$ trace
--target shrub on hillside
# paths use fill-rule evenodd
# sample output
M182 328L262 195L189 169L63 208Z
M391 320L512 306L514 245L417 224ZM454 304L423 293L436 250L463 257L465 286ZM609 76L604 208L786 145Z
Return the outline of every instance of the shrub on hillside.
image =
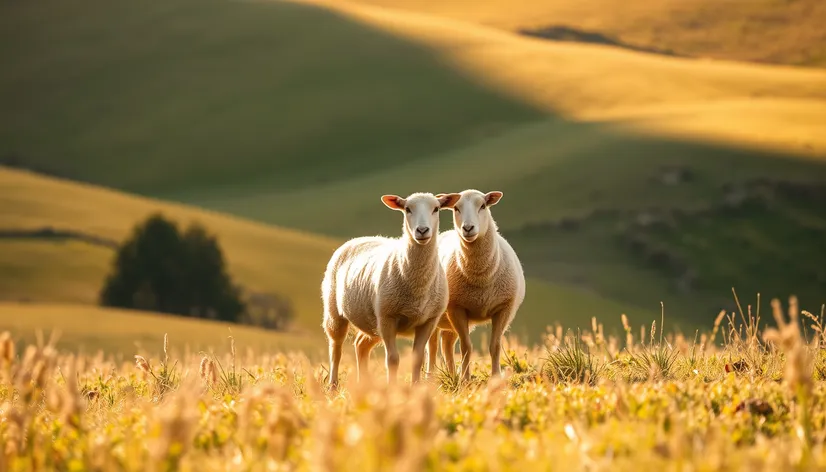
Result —
M161 213L155 213L137 225L130 236L119 247L113 262L112 271L106 280L100 294L100 303L105 306L139 309L186 316L237 322L246 309L238 288L227 273L225 260L216 238L198 224L191 224L184 232L180 231L176 223L167 219Z

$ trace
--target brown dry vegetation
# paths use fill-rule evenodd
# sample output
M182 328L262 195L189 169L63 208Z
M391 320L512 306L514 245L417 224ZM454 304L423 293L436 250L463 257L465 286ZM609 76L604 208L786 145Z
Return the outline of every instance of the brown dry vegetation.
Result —
M362 384L345 375L342 391L325 390L325 367L296 352L254 353L232 338L220 348L198 354L183 354L175 337L165 337L150 351L139 350L132 361L57 351L49 343L26 344L4 332L0 338L0 470L284 471L463 470L633 470L677 467L692 470L818 470L826 465L825 358L821 352L823 317L799 312L792 298L786 318L778 302L772 304L779 329L761 329L758 312L720 314L712 329L695 340L663 334L658 323L633 326L626 320L626 339L607 338L596 321L582 335L549 333L545 348L506 345L504 378L486 378L490 368L478 354L472 361L473 380L463 385L449 375L437 373L426 383L411 386L407 381L388 388L378 362ZM815 330L808 343L801 335L800 322ZM352 361L344 364L345 374L352 373ZM401 365L410 366L409 353Z

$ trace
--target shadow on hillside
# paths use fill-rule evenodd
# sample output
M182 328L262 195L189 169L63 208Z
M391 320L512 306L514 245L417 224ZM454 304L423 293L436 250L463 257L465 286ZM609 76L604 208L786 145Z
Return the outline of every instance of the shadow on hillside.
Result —
M679 57L689 57L670 50L646 47L633 45L611 37L602 33L584 30L562 25L553 25L537 28L526 28L518 31L522 35L540 38L548 40L564 42L574 42L605 45L613 46L640 52Z
M0 5L0 24L15 22L7 40L16 47L0 69L0 163L151 196L193 193L256 186L284 190L308 187L417 160L546 115L539 110L455 73L430 50L320 7L287 2L245 2L174 0L148 8L127 0L81 0L71 3L50 0ZM42 29L66 48L55 48L40 39ZM65 63L72 63L72 74L66 74ZM86 51L68 58L66 51ZM82 15L83 22L64 21Z

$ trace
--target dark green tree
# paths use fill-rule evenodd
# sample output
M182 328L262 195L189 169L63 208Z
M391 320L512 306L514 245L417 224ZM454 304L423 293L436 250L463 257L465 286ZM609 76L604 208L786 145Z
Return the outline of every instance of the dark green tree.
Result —
M100 303L105 306L139 309L188 316L236 322L245 309L238 287L234 285L227 271L224 257L216 238L198 224L192 224L182 234L175 222L167 219L160 213L155 213L134 227L132 234L120 246L114 259L112 271L107 278L100 294Z

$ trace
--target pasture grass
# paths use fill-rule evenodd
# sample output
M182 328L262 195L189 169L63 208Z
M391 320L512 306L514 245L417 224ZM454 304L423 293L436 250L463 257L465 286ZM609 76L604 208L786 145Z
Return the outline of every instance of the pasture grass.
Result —
M252 348L262 352L278 350L293 350L305 352L308 356L316 356L318 350L324 350L321 337L299 332L279 332L211 320L202 320L141 311L99 307L73 303L28 303L0 302L0 329L9 331L14 337L22 342L34 344L39 336L49 337L53 332L57 337L55 347L61 350L93 356L99 354L116 358L131 357L131 353L155 355L165 333L179 341L179 345L194 351L218 347L224 344L222 340L231 335L246 348Z
M253 291L273 292L290 299L296 311L295 323L291 330L323 340L320 286L326 264L336 247L344 239L334 239L262 224L192 207L135 196L99 187L8 169L0 169L0 207L7 209L0 216L0 229L37 229L46 227L76 231L117 241L123 239L138 220L155 211L161 211L181 224L198 220L217 235L226 257L231 275L247 289ZM32 302L33 312L39 302L95 305L114 253L110 248L72 240L22 239L4 238L0 243L0 300ZM569 324L596 315L617 316L623 312L635 318L647 318L651 311L644 306L615 300L571 285L550 283L538 278L528 278L527 298L512 328L513 333L526 342L538 342L547 323L559 322ZM30 331L49 328L51 322L33 317L20 319L21 327ZM400 224L400 215L388 210L383 215L390 221ZM84 317L79 326L93 325L96 315ZM401 228L395 227L392 234L397 234Z
M5 470L375 470L638 470L644 468L707 470L818 470L826 465L825 357L821 354L823 315L800 312L793 297L786 308L772 302L776 328L767 328L759 312L721 313L714 324L692 338L659 331L663 318L643 328L638 336L629 324L624 337L606 336L598 320L581 332L552 329L542 346L506 344L502 378L490 378L488 356L473 355L471 381L461 384L442 370L411 386L409 370L402 368L398 384L386 386L381 357L374 353L371 372L356 383L351 359L343 359L341 388L327 389L326 363L292 350L247 352L242 341L230 338L215 349L198 353L179 349L183 339L161 334L153 353L135 351L134 360L59 351L45 341L33 345L5 332L0 338L2 464ZM402 367L411 365L409 351L403 352Z
M347 0L352 2L414 11L492 26L514 32L566 26L573 30L572 40L578 40L576 34L598 33L630 47L646 48L694 57L822 67L826 65L826 34L820 26L826 19L826 7L818 0L763 0L719 3L713 0L692 0L651 4L643 1L596 0L587 2L567 0L528 0L516 4L503 0L480 0L472 4L443 2L436 0Z

